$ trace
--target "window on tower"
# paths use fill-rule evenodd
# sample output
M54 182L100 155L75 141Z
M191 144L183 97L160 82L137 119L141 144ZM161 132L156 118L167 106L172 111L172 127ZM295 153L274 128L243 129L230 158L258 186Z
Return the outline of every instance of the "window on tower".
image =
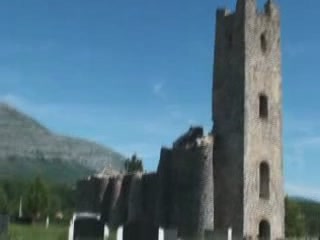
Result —
M229 49L231 49L233 45L233 38L232 34L228 33L230 34L227 34L227 45Z
M263 161L260 165L259 175L260 179L260 192L259 194L260 198L267 199L269 199L269 195L270 181L270 172L268 163L264 162Z
M268 118L268 99L266 95L262 94L259 97L259 114L260 118L264 118L264 119Z
M263 33L262 35L261 33L260 40L261 50L264 52L266 52L267 48L267 43L265 33Z

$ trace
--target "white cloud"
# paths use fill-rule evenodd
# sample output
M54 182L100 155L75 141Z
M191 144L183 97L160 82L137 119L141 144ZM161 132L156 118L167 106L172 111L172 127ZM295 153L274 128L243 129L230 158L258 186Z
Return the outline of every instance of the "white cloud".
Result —
M163 83L159 82L161 83L158 83L154 84L153 89L153 90L155 94L159 94L163 89Z
M157 82L153 84L152 89L154 95L161 98L165 98L164 86L164 82Z

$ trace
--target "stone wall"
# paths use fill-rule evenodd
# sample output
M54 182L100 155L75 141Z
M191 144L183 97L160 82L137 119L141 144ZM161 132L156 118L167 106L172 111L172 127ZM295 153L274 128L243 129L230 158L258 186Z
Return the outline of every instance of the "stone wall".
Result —
M92 177L78 182L78 211L85 210L99 211L101 214L101 218L111 229L115 229L124 224L124 232L128 235L134 230L134 226L140 226L135 229L149 229L150 232L143 233L143 238L148 239L153 238L156 229L160 227L177 229L180 236L184 237L193 236L204 236L205 230L213 230L213 184L212 161L213 140L212 136L203 136L203 129L198 127L192 128L175 142L172 149L162 149L157 173L150 173L120 174L109 176ZM82 196L86 196L84 200Z
M279 10L272 1L268 0L263 11L258 12L256 0L238 0L235 13L222 9L217 10L212 101L213 136L204 136L202 127L193 127L174 142L172 148L162 148L157 172L150 174L115 175L81 181L78 185L78 210L100 211L104 222L115 228L122 224L128 239L134 235L135 229L149 229L143 233L135 232L140 238L152 239L156 227L177 229L179 238L187 239L193 237L202 238L205 232L214 228L215 234L226 233L230 227L237 238L249 238L256 239L259 234L259 223L263 223L263 227L270 225L270 231L266 227L263 232L270 232L270 239L284 238L284 205L282 147L282 110L280 24ZM266 163L270 171L268 178L269 196L263 200L260 194L260 177L259 169L261 163ZM261 96L266 98L265 105L266 117L261 118Z
M238 0L235 13L225 10L217 10L213 100L213 112L215 143L214 148L214 164L215 230L226 231L228 227L232 227L234 233L238 236L246 236L255 239L259 234L259 223L265 221L269 223L271 239L284 238L284 205L282 161L282 103L281 70L280 29L279 9L272 1L267 1L264 10L258 10L256 0ZM270 171L268 183L270 195L267 199L260 198L260 180L259 167L262 162L266 163ZM267 116L261 117L260 112L261 103L260 96L264 96L267 100L265 105Z
M81 212L90 212L99 213L101 209L101 205L103 197L103 195L108 184L108 178L104 178L93 176L92 176L87 179L81 180L77 182L76 200L76 211Z
M215 228L225 233L230 226L240 235L243 231L243 166L244 140L243 136L244 128L244 84L245 70L243 66L244 58L244 40L243 26L236 13L232 14L228 10L218 9L216 16L216 25L214 65L213 95L213 114L214 124L213 131L215 138L214 152L213 155L215 211Z
M168 227L177 227L179 236L184 237L193 236L202 237L205 230L213 230L213 191L212 154L213 140L211 136L203 137L202 135L201 138L196 138L184 145L174 147L172 150L172 161L171 170L173 179L171 180L172 194L172 204L171 208L173 209L172 219L173 225Z
M176 225L176 222L174 220L174 190L174 183L175 185L174 177L174 173L172 170L173 166L172 149L162 147L160 154L160 159L157 171L158 175L158 195L156 213L156 221L161 227L165 228L169 228L172 226Z
M119 216L120 212L118 209L120 204L119 198L121 193L121 188L123 177L122 175L116 175L118 176L113 176L108 179L108 184L103 196L100 213L101 211L101 219L111 227L109 228L116 228L122 223L118 220L122 218Z

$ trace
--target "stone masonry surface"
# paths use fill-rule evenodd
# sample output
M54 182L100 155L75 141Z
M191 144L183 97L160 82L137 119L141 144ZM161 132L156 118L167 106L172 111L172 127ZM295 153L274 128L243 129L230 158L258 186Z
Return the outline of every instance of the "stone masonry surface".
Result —
M135 239L130 237L135 234L143 239L155 239L156 228L175 229L180 239L203 238L206 232L213 232L213 236L221 236L227 233L228 228L232 228L234 239L257 239L261 237L265 239L284 239L284 199L282 145L282 88L280 34L280 13L278 7L271 0L267 1L263 10L258 10L256 0L238 0L234 13L224 9L217 9L214 58L212 98L212 119L214 123L212 133L204 135L202 127L192 127L172 144L171 148L162 147L160 154L160 159L157 171L153 173L143 173L125 174L119 173L103 174L79 181L77 211L101 212L103 221L113 229L123 224L126 240Z

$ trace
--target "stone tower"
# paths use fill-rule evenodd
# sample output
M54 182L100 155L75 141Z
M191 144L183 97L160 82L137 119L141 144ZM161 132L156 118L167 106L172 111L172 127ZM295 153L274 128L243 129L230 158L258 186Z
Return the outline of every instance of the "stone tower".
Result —
M235 12L218 9L216 16L216 27L213 96L213 115L215 140L213 157L214 169L214 213L215 231L227 232L228 227L232 227L234 237L244 237L255 239L262 237L269 239L279 239L284 238L284 199L282 155L282 102L281 69L280 28L279 8L270 0L265 5L264 10L258 12L256 0L238 0Z

